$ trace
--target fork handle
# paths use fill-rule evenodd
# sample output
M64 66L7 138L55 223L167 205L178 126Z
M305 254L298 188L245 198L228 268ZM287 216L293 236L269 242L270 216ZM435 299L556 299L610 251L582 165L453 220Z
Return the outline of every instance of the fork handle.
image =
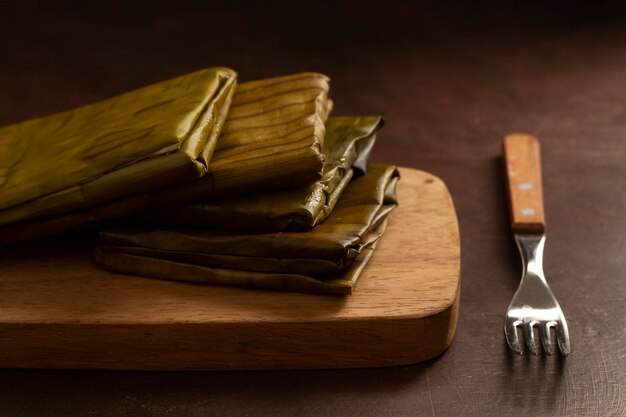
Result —
M541 171L540 148L539 141L532 135L516 133L507 135L503 142L505 168L507 179L507 187L512 231L518 233L543 233L545 229L545 223Z

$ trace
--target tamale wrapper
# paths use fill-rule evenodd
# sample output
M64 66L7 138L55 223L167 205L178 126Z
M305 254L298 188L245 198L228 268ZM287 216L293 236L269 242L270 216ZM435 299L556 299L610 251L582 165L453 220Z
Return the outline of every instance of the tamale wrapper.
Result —
M164 172L158 176L161 189L119 199L62 215L51 215L0 227L0 246L39 239L92 223L174 203L188 203L237 194L307 185L322 176L323 162L322 150L325 131L324 124L332 107L332 101L328 98L329 80L325 75L314 73L304 73L239 84L229 109L229 114L217 143L211 162L202 179L168 187L168 175Z
M186 229L168 230L122 229L101 232L102 250L139 256L151 257L218 268L287 274L323 275L334 274L350 266L365 248L370 247L381 234L376 232L389 213L397 204L395 197L395 188L398 178L398 170L393 166L374 164L368 169L368 174L354 180L347 189L331 214L325 222L306 232L258 233L241 233L198 231Z
M236 73L230 69L217 67L202 70L155 84L97 103L49 116L7 126L0 128L0 225L36 217L59 215L91 206L191 181L206 174L228 111L236 82Z
M330 117L326 123L326 131L323 153L325 158L322 178L306 186L262 193L252 193L234 197L208 201L201 204L177 206L138 214L135 219L142 222L162 226L178 226L238 231L301 231L309 229L322 222L329 214L354 175L359 176L365 174L370 152L376 140L376 133L382 123L381 117L371 117Z
M322 173L325 123L334 105L329 98L329 78L319 73L302 73L292 75L244 83L238 86L223 130L207 175L201 179L182 186L165 190L153 198L161 204L171 201L178 202L195 202L264 190L272 190L301 185L319 179Z
M373 243L361 251L348 268L340 272L323 277L316 277L303 274L287 273L269 273L221 268L217 268L138 255L122 252L117 252L115 248L97 248L94 256L97 263L109 270L133 275L202 284L238 286L290 292L322 294L347 295L353 292L361 273L374 252L376 245L386 226L386 220L372 233L378 237L372 239Z

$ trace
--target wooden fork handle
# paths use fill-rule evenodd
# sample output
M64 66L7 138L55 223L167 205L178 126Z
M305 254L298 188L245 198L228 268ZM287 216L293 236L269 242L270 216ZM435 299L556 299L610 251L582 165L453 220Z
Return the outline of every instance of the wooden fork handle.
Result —
M507 135L503 142L503 148L511 223L512 231L518 233L543 233L545 229L545 223L541 171L540 148L539 141L532 135L515 133Z

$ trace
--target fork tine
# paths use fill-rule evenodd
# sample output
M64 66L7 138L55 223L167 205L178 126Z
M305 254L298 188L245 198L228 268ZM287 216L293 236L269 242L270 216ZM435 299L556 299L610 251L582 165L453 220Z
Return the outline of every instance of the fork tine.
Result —
M564 318L562 318L555 327L556 327L557 339L559 348L562 355L565 356L569 355L570 351L570 345L569 334L567 324Z
M555 327L555 323L549 322L540 326L540 331L542 343L543 348L546 353L551 356L554 354L554 351L551 338L551 327Z
M533 322L523 323L524 336L527 348L533 355L539 355L536 343L535 342L535 338L533 330Z
M523 351L520 345L519 340L517 333L517 329L515 321L511 318L507 318L505 325L505 334L507 343L512 350L519 354L523 354Z

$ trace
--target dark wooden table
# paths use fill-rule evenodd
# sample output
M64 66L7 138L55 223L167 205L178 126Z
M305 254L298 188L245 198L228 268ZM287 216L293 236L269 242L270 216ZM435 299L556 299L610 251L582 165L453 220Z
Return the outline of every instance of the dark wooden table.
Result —
M0 125L81 105L159 80L208 66L223 65L238 69L242 81L305 70L317 70L332 76L336 114L383 114L387 119L374 159L427 170L441 177L449 186L457 208L462 238L462 303L456 338L451 348L442 356L427 363L395 368L328 371L258 372L99 372L27 370L0 370L0 416L134 415L411 416L626 416L626 153L626 27L623 13L610 2L576 7L566 4L541 5L491 2L441 3L362 2L324 3L312 2L305 7L282 3L232 4L154 2L149 7L61 2L54 5L24 1L0 5ZM541 138L548 231L545 266L548 279L569 320L573 352L568 359L514 356L507 351L502 330L503 316L520 277L520 264L508 229L500 144L504 133L527 131Z

